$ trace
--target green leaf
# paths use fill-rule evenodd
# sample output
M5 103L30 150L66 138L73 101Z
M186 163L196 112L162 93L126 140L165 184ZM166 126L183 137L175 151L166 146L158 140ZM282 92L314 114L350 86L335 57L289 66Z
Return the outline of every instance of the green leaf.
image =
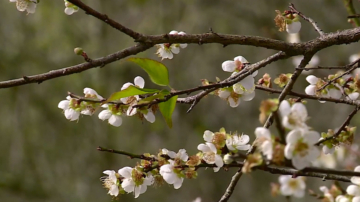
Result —
M113 100L118 100L121 98L129 97L130 96L146 94L153 93L157 93L161 91L156 89L151 89L139 88L135 86L131 85L129 87L121 91L113 93L110 97L106 102L115 101Z
M137 64L143 69L146 71L150 78L153 83L162 86L167 86L169 83L169 76L167 67L161 63L157 61L151 59L143 58L130 58L127 60Z
M170 129L171 127L172 129L172 119L171 117L176 105L177 97L179 96L175 96L169 99L169 100L165 102L159 103L159 107L160 111L165 119L166 122Z

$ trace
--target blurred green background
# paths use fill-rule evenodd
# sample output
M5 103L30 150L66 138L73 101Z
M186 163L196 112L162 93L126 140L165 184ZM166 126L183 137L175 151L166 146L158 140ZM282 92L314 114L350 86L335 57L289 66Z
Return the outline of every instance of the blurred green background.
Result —
M245 132L254 140L253 129L261 125L258 120L261 99L278 96L258 91L253 102L244 102L234 109L217 97L209 96L201 101L190 114L185 113L189 106L178 105L173 115L174 128L169 129L159 114L155 123L142 122L134 117L124 117L122 126L117 128L99 120L96 113L93 117L84 116L77 122L69 122L57 107L58 103L66 97L68 91L81 95L84 87L91 87L104 97L120 89L125 82L133 82L133 78L138 75L145 77L147 87L155 87L142 69L134 64L122 60L103 67L45 82L0 90L1 103L0 144L0 201L56 202L65 201L88 202L112 201L99 179L107 169L117 170L125 166L134 166L136 161L123 156L96 151L97 146L127 151L139 154L147 152L155 153L163 147L175 151L184 147L190 154L195 154L197 145L203 142L202 135L205 129L216 131L223 126L229 131ZM34 14L27 15L16 10L15 4L5 0L0 3L0 81L38 74L80 63L84 60L72 52L75 47L82 47L91 58L98 58L133 45L132 39L81 11L70 16L64 15L64 1L41 1ZM146 34L163 34L175 30L193 34L209 32L210 26L215 32L244 35L256 35L286 41L287 33L279 33L274 24L275 10L285 10L290 2L279 0L265 1L233 0L162 1L134 0L130 1L110 0L86 0L90 6L138 32ZM218 44L197 45L191 44L172 60L162 61L169 68L171 86L176 89L184 89L198 86L203 79L215 80L216 76L223 79L230 75L222 71L221 63L242 54L252 64L276 52L262 48L233 45L224 48ZM178 191L167 185L157 188L149 187L147 192L136 199L131 194L119 196L121 201L191 201L199 196L205 201L219 201L236 169L215 173L210 169L201 169L197 180L186 180ZM306 15L315 19L325 32L334 32L352 27L346 21L347 13L341 1L326 0L318 1L293 0L296 7ZM278 176L258 171L242 177L230 201L285 201L284 197L270 198L270 183L277 181ZM309 125L318 131L339 127L352 108L343 105L331 103L321 104L316 101L309 101L307 105L310 117ZM342 65L347 63L350 55L359 51L357 43L329 48L318 53L321 65ZM281 73L291 73L294 69L292 59L274 63L261 70L257 78L266 72L274 79ZM301 35L303 41L314 39L318 35L309 24L303 21ZM318 191L318 184L330 184L319 179L309 179L308 187ZM155 54L156 47L136 56L159 60ZM307 84L303 75L294 89L302 93ZM320 77L326 76L328 72L313 72ZM360 3L355 1L355 8L360 9ZM352 123L356 125L359 121L354 119Z

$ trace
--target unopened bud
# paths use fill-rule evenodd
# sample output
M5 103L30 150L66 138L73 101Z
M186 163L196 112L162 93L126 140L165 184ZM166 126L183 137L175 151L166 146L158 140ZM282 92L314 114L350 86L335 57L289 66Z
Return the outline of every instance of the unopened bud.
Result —
M74 49L74 53L77 55L82 55L84 52L82 48L78 47Z

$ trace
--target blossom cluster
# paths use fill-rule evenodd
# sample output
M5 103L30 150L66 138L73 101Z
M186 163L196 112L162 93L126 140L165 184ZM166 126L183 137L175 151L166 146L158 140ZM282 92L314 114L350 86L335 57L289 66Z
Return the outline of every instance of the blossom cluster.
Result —
M317 132L312 130L306 123L308 115L305 105L299 102L293 103L291 104L289 101L285 100L280 103L278 110L281 117L281 123L284 128L290 130L284 139L286 143L285 147L278 141L274 141L274 138L272 138L269 130L265 128L257 128L255 131L257 138L256 142L260 150L267 158L269 160L277 164L282 163L284 155L288 159L292 161L293 166L298 169L302 169L310 165L320 154L319 149L314 144L319 141L321 135Z
M140 119L145 119L151 123L155 122L155 113L157 109L155 105L150 108L137 108L133 107L142 99L137 95L124 98L122 98L115 103L110 103L102 104L101 107L104 108L98 115L99 119L103 120L108 120L109 124L117 127L122 124L122 120L121 115L125 114L128 116L133 116L137 114ZM79 119L80 115L93 115L96 110L105 99L101 96L94 90L90 88L85 88L84 90L85 98L89 98L98 102L86 101L68 96L66 100L61 101L58 105L59 109L63 109L66 119L71 121L75 121ZM139 76L134 79L134 84L129 82L124 84L121 89L122 90L126 89L130 86L136 86L140 88L144 87L145 83L144 79Z
M299 16L296 14L290 11L284 11L282 14L280 11L276 10L277 15L274 20L275 20L276 26L278 27L281 32L286 30L289 34L295 34L299 32L301 28L301 23L299 20Z
M230 106L234 108L238 106L240 104L241 100L246 101L251 101L255 96L255 82L254 78L257 74L258 73L256 70L255 72L241 80L241 81L229 87L221 88L216 91L216 95L223 99L227 101ZM244 69L249 62L242 56L237 56L231 62L230 60L222 62L222 69L226 72L230 72L232 73L231 77L235 75L239 72Z
M154 185L152 184L159 185L165 183L172 185L175 189L179 189L182 185L184 178L193 179L197 177L197 167L202 164L208 167L212 167L216 173L220 168L224 166L224 161L229 164L229 161L226 162L224 154L234 154L240 151L246 151L251 147L248 143L250 139L248 135L244 134L240 135L236 133L228 134L223 128L218 132L213 132L206 130L203 135L205 142L198 145L197 147L199 151L196 155L189 156L185 149L180 149L177 153L164 148L156 155L144 154L142 160L134 168L128 167L121 168L116 172L112 170L106 170L102 173L106 175L100 179L110 195L116 197L120 194L129 193L133 192L136 198L147 190L147 186Z
M306 76L306 80L311 84L305 88L305 93L309 95L314 95L322 97L328 97L332 98L339 99L344 95L346 99L351 100L355 100L359 97L360 87L360 81L357 74L354 78L350 76L345 76L335 79L342 73L338 73L333 75L328 76L327 80L324 80L313 75ZM319 102L323 103L326 101L321 101ZM328 85L324 88L323 87L324 85ZM333 82L329 82L333 80Z
M185 48L187 47L187 44L170 43L167 43L163 44L158 44L157 46L158 48L156 53L162 60L165 59L171 59L173 58L173 54L177 54L180 52L180 48L184 49ZM179 32L174 30L170 32L169 35L186 35L186 33L182 31Z
M17 10L22 12L27 11L28 15L30 13L32 13L30 14L35 13L36 7L39 2L39 0L10 0L10 2L15 2L16 4Z

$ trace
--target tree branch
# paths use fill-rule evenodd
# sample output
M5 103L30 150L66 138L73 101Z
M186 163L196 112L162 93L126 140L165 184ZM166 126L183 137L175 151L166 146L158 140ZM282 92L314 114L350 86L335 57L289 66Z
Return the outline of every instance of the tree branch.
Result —
M356 14L356 12L354 8L352 0L343 0L344 5L349 15L351 16ZM355 18L353 19L352 19L356 26L359 27L360 25L360 20L356 18Z
M294 4L290 3L290 6L289 7L292 12L297 14L312 25L319 34L320 36L324 36L326 34L321 30L323 29L320 29L316 22L312 19L308 17L307 17L300 12L295 8Z
M345 128L345 127L349 125L350 122L354 115L358 112L360 108L357 106L350 114L344 122L337 131L334 135L327 137L317 142L315 145L318 146L322 143L329 140L337 138L340 134Z
M124 49L120 51L98 59L94 59L91 63L88 62L65 68L50 71L46 73L30 76L24 76L21 78L5 81L0 82L0 88L8 88L27 84L32 83L36 83L40 84L44 81L76 73L83 72L83 71L97 67L101 67L105 65L116 61L126 57L132 55L139 53L151 48L151 46L142 44L137 44L137 45Z

